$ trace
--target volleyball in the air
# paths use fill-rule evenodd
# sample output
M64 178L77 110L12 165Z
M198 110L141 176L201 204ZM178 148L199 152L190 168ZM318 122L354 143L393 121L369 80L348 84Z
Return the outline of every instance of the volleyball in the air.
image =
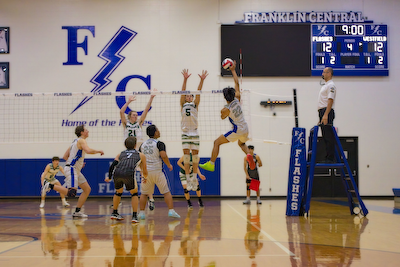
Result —
M224 59L222 63L222 67L225 69L229 69L229 67L233 65L233 60L229 58L225 58L227 59Z

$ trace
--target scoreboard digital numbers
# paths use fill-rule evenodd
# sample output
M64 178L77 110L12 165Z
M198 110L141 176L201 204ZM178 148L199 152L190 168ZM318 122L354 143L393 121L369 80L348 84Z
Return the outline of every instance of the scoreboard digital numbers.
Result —
M324 67L332 67L334 70L334 75L347 76L389 76L388 66L387 43L387 25L359 24L311 24L311 52L312 76L320 76Z

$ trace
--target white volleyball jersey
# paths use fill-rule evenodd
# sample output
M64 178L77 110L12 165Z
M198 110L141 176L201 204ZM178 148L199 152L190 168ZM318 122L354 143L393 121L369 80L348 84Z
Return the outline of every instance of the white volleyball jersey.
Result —
M333 103L332 108L333 110L335 103L336 91L336 87L333 81L331 80L330 80L324 85L323 85L319 93L318 104L318 109L326 108L328 104L328 100L331 99L333 99Z
M241 105L238 99L236 97L233 101L226 106L229 110L230 111L229 115L229 119L235 129L236 126L239 130L246 129L248 128L247 122L245 120Z
M78 138L73 141L71 146L68 160L66 161L66 165L69 165L74 167L79 173L81 169L82 169L85 155L86 154L82 149L78 149L77 145L78 141L81 138Z
M157 171L157 170L161 171L162 169L162 160L160 156L159 150L157 145L159 141L155 139L151 138L145 141L142 143L140 150L145 156L146 158L146 163L148 171Z
M197 136L198 134L197 127L198 129L198 111L196 106L194 102L186 102L185 104L184 102L181 112L182 117L181 124L182 134L185 135L193 136Z
M139 123L137 122L132 123L128 121L125 127L124 135L125 139L131 136L135 136L137 138L137 142L142 142L142 129Z
M1 67L0 69L0 86L5 86L6 84L5 73Z
M50 180L54 178L56 174L60 171L60 167L59 165L55 168L54 168L52 163L51 163L47 165L51 166L50 167L50 168L45 177L46 180Z
M0 52L6 52L6 53L8 52L8 48L7 45L5 32L4 30L0 30Z

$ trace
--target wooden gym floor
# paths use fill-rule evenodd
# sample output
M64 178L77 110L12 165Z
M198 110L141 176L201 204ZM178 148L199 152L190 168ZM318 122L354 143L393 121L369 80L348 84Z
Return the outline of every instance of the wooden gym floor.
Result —
M394 200L364 200L370 214L363 218L350 215L346 202L339 200L312 200L310 218L285 216L286 199L264 199L262 205L257 206L253 198L250 206L242 204L243 199L214 199L204 198L205 209L199 209L195 196L192 200L194 209L188 212L185 199L175 198L175 209L181 216L180 221L167 218L167 208L162 198L156 198L156 210L146 212L147 219L133 226L130 221L130 198L123 198L119 211L126 219L119 223L109 219L111 198L89 198L84 207L84 212L90 216L87 220L72 220L71 213L75 208L63 209L59 198L47 199L45 209L39 210L39 199L12 200L0 198L0 265L9 267L26 266L54 267L59 266L144 266L189 267L266 266L400 266L400 215L394 207ZM72 208L76 203L75 199L69 201Z

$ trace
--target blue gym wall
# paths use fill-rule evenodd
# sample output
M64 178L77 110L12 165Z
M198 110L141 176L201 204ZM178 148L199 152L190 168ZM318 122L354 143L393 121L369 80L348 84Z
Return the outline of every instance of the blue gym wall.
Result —
M27 197L36 197L40 196L40 177L47 164L52 162L48 159L0 159L0 182L3 186L0 187L0 197L16 197L20 196ZM112 196L114 193L114 186L113 182L109 183L103 181L108 174L108 170L113 158L108 159L86 159L85 162L86 163L82 171L92 189L90 196ZM215 172L201 171L206 177L206 181L198 180L202 191L202 195L207 195L220 196L220 159L217 158ZM179 196L183 196L183 191L179 176L180 167L176 164L179 158L170 158L170 161L174 168L171 172L164 165L164 170L168 179L172 195ZM56 177L62 185L65 178L60 171ZM51 191L47 196L55 196L59 195L55 191ZM154 195L160 195L157 187ZM203 163L207 160L202 158L199 162ZM196 194L192 190L190 194ZM60 165L64 165L62 161Z

